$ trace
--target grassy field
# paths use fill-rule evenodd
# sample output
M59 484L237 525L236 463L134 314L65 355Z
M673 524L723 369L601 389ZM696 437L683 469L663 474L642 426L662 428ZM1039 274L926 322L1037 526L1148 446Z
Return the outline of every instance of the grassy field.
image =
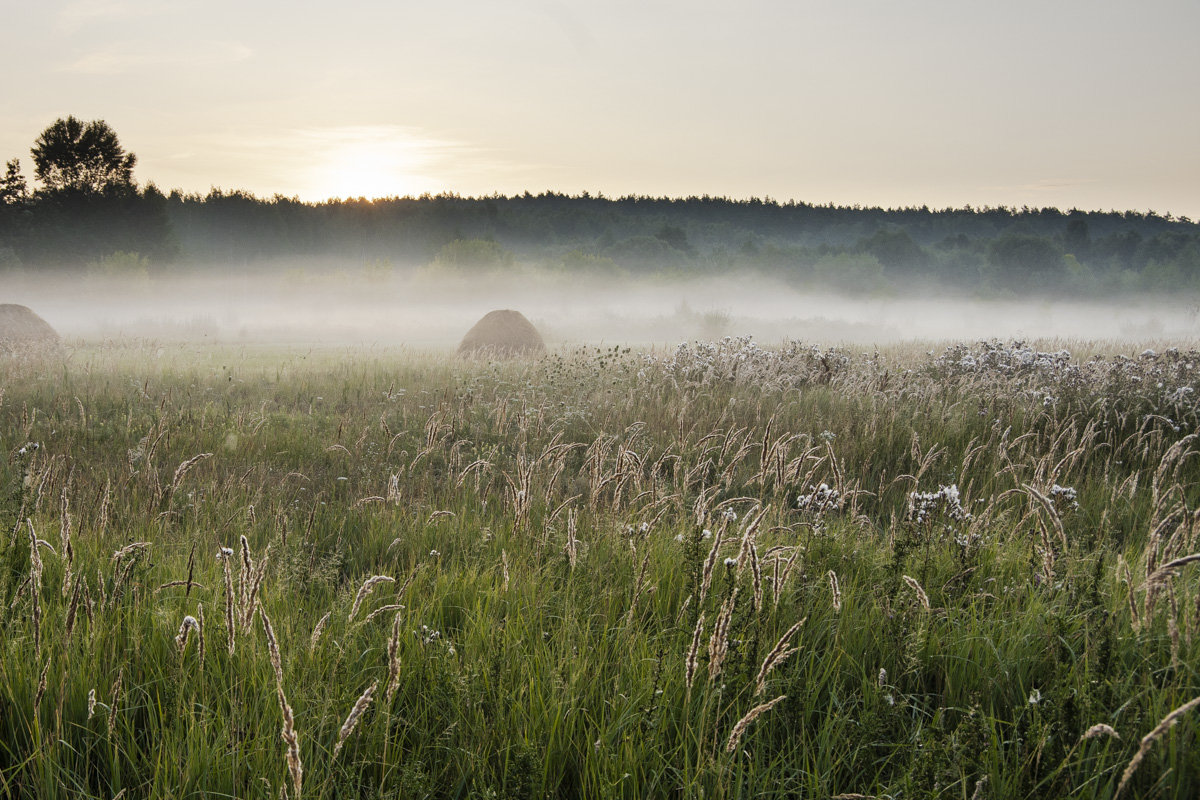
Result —
M469 362L393 350L324 351L120 344L0 358L0 797L831 798L1195 797L1200 786L1200 562L1200 441L1197 436L1200 353L1069 343L987 343L866 353L730 339L655 353L586 349L526 362Z

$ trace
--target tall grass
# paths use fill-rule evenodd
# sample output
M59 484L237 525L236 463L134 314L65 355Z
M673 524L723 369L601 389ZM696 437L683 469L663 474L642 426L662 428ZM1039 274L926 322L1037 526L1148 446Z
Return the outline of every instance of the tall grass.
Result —
M863 353L730 339L659 354L587 349L530 362L460 362L400 351L302 352L257 348L107 345L0 361L0 795L29 798L226 796L557 797L836 797L1194 796L1200 783L1195 706L1200 625L1197 403L1200 353L994 343Z

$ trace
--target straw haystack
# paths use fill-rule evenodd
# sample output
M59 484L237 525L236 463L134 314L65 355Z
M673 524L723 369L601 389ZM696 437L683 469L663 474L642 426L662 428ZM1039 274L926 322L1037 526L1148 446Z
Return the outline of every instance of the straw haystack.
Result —
M482 356L509 357L540 354L545 351L545 344L537 329L518 310L492 310L467 332L458 348L458 354L465 356Z
M26 306L15 304L0 304L0 348L10 348L31 345L54 345L59 343L59 336L47 322Z

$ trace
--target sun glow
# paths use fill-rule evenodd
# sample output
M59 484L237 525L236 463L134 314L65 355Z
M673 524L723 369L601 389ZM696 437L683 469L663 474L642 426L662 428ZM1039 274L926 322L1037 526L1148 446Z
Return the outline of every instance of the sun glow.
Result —
M442 145L438 142L420 138L401 128L389 126L369 126L313 132L308 135L315 162L309 174L307 194L313 199L404 196L439 190L437 183L429 174L441 157Z

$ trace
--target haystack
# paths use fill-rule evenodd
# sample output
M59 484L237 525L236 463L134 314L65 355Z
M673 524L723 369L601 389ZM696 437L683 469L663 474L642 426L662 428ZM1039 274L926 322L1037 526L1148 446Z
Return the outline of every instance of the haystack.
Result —
M485 356L508 357L539 354L545 351L545 344L537 329L519 311L504 309L489 312L467 332L458 348L458 354L465 356Z
M26 306L15 304L0 304L0 347L7 348L31 345L56 345L60 341L57 333L47 322Z

